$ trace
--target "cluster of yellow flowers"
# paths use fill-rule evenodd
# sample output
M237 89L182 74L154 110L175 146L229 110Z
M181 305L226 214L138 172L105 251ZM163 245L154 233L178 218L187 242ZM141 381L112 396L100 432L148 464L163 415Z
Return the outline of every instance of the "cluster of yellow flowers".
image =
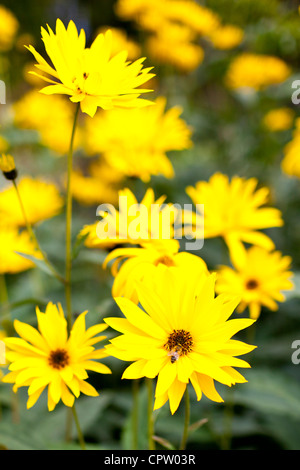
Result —
M148 33L146 44L147 53L151 59L163 64L169 64L180 70L187 72L194 70L202 63L204 56L204 50L198 39L202 38L218 49L225 50L237 47L243 41L243 30L237 26L228 24L224 26L218 15L210 9L192 0L184 1L178 0L145 1L137 0L117 0L116 11L121 19L135 21L137 25Z
M256 347L232 338L241 330L250 326L259 317L262 306L274 311L284 299L283 292L292 288L290 265L292 260L275 250L274 242L263 230L283 225L282 213L269 205L271 192L254 178L232 177L231 182L226 174L214 173L208 181L200 181L186 188L186 193L196 207L204 205L205 213L197 210L190 213L191 231L201 221L204 226L204 239L222 237L230 253L232 267L220 266L212 273L199 254L181 250L177 236L177 207L175 203L165 204L166 196L155 196L153 189L148 188L140 202L129 188L122 188L125 177L134 177L148 183L152 175L174 176L174 169L166 152L191 148L192 130L181 117L183 110L176 106L168 109L164 96L149 102L140 96L152 90L140 87L154 77L150 67L143 68L144 59L136 59L137 49L132 52L133 62L129 62L126 50L118 51L121 39L127 45L127 38L114 38L114 31L108 30L99 33L90 46L86 47L85 30L78 31L73 21L66 26L58 19L55 31L42 29L42 37L51 65L31 46L27 47L37 60L35 75L48 83L39 96L35 89L15 104L15 121L18 126L39 130L43 144L62 154L67 154L68 172L66 187L66 275L63 281L66 291L66 314L60 304L49 303L44 312L36 308L37 328L15 319L14 325L17 336L5 338L9 372L2 380L13 385L14 391L23 386L28 387L28 409L34 405L44 390L48 389L48 410L53 410L60 401L70 408L81 393L92 396L98 396L97 390L89 384L87 370L108 375L112 370L98 360L111 356L130 363L121 377L128 379L156 379L154 410L169 402L171 413L175 413L189 383L194 388L198 401L203 395L216 402L224 401L215 388L215 381L229 386L247 381L236 369L251 367L238 356L251 352ZM32 226L61 212L65 203L56 184L24 176L19 181L13 157L5 154L0 159L0 168L10 185L0 193L0 274L19 272L35 265L33 260L15 253L20 252L48 262L34 237ZM84 226L80 234L87 248L108 250L103 269L110 263L113 280L112 295L124 316L105 318L103 322L87 328L85 311L73 321L71 294L70 230L72 218L72 196L85 204L116 202L123 196L128 203L112 213L100 210L101 222ZM154 30L153 40L166 44L170 61L173 37L180 38L185 46L192 40L191 31L208 38L219 48L233 47L243 39L237 28L221 25L216 14L192 1L148 0L119 0L117 8L122 18L134 18L142 27ZM263 79L258 79L255 71L244 69L243 83L256 89L284 79L289 72L281 63L271 60ZM72 165L73 147L81 147L90 160L87 174ZM108 326L120 333L103 348L97 349L93 346L106 338L101 334ZM241 312L248 306L251 318L230 318L234 311ZM61 128L70 130L71 142L68 150ZM184 67L191 67L192 57L183 49ZM99 225L109 227L108 236L99 237ZM231 86L238 86L238 73L231 73ZM136 226L138 238L129 233L128 224ZM83 123L77 124L79 109L86 115ZM156 224L150 211L155 206ZM67 95L71 100L67 101L59 95ZM139 209L132 215L131 206Z

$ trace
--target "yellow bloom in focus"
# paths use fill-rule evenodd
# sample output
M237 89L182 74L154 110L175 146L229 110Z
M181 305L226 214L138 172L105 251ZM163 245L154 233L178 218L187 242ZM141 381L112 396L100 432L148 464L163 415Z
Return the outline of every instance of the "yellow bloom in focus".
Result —
M89 155L101 153L113 168L127 176L138 177L145 181L149 181L151 176L160 174L171 179L174 175L174 169L166 154L170 151L181 150L191 147L191 130L180 116L182 109L178 105L165 111L166 103L166 98L158 97L153 106L147 108L126 110L116 109L110 111L99 113L92 119L87 120L86 127L86 150Z
M221 26L213 31L209 34L209 38L215 48L222 50L226 50L235 48L242 42L244 35L244 31L240 28L234 25L228 25Z
M300 178L300 120L298 117L295 122L296 126L294 131L292 140L285 146L284 151L284 157L281 163L281 167L283 172L288 176Z
M37 251L34 243L26 230L19 232L17 228L13 227L7 227L1 226L0 233L0 274L14 274L22 272L35 267L34 263L28 259L16 253L19 252L41 259L41 255L39 251Z
M153 189L149 188L140 202L138 202L134 194L127 188L119 191L119 210L114 210L110 212L105 211L101 211L97 214L102 217L101 221L94 224L85 226L80 233L81 236L86 236L85 245L90 248L100 248L104 249L113 247L117 244L122 244L126 243L133 244L158 244L163 240L173 238L174 234L174 229L173 225L178 210L171 204L164 203L166 196L162 196L156 200Z
M99 29L98 34L104 34L109 29L112 33L112 50L111 54L113 56L117 54L122 51L126 50L128 53L128 59L133 60L137 59L141 54L141 49L140 45L133 40L128 37L125 31L119 28L107 27L103 27Z
M240 296L241 302L237 310L240 314L244 311L246 307L249 307L250 317L254 319L258 318L260 314L262 305L273 311L278 309L277 302L283 302L285 297L282 291L292 290L294 284L289 280L293 273L289 271L292 259L288 256L282 256L280 251L270 252L260 247L252 247L245 252L245 256L233 260L234 269L227 266L221 266L217 276L216 291L220 294L222 293L232 295Z
M291 75L291 69L284 61L279 58L274 56L253 54L254 53L244 53L239 55L232 61L226 74L225 81L228 87L232 89L249 88L258 91L266 87L279 84L285 81Z
M63 209L64 201L61 196L57 187L54 183L47 182L42 180L24 176L18 183L18 187L28 220L31 225L45 220L55 216ZM10 187L0 192L0 225L10 225L22 227L26 225L24 219L19 200L14 187Z
M228 176L219 173L215 173L208 182L200 181L193 187L190 186L185 190L195 204L204 204L204 238L223 237L230 251L232 257L238 257L243 250L242 242L251 244L261 246L269 250L274 249L274 244L270 237L257 230L275 227L279 227L283 225L281 213L278 209L267 207L260 207L268 202L269 196L269 189L265 187L257 189L258 180L255 178L246 179L235 176L230 182Z
M105 365L94 360L103 358L108 355L103 348L98 350L93 345L103 340L106 336L96 336L108 327L104 323L95 325L86 330L85 316L87 312L83 312L76 320L73 325L69 337L67 331L67 323L61 306L49 303L44 314L37 307L36 312L38 324L38 330L28 324L15 320L14 327L20 338L14 337L4 339L8 349L7 358L10 363L9 368L10 372L3 378L3 382L14 384L13 390L16 392L19 387L28 386L28 395L27 408L31 408L36 402L44 390L48 387L48 410L52 411L61 400L67 407L72 407L76 398L82 393L91 396L98 396L96 389L85 380L88 379L87 369L102 374L111 374L110 369Z
M143 58L131 63L127 62L127 52L123 51L113 57L111 56L112 38L111 31L98 35L90 47L86 48L86 38L83 28L79 34L73 21L70 21L66 29L62 22L59 18L56 23L56 33L54 33L48 25L48 32L42 27L42 37L46 51L53 64L52 68L32 46L27 47L31 51L38 63L36 67L51 78L36 74L51 84L40 91L45 94L64 94L69 95L72 102L80 103L81 111L93 117L98 107L105 109L111 109L115 107L140 107L150 104L147 100L139 98L141 94L152 90L138 88L155 75L149 73L152 68L142 68Z
M183 271L185 268L187 276L194 276L200 271L208 273L206 263L197 255L187 252L179 252L179 241L173 239L169 240L164 240L159 244L136 248L130 247L115 249L108 254L102 267L106 268L108 262L114 261L111 268L112 273L115 278L112 289L112 297L125 297L138 304L138 297L135 286L137 281L143 281L144 278L152 273L154 277L158 266L163 265L169 267L180 267ZM125 262L120 266L125 259Z
M16 126L22 129L32 129L38 132L43 145L53 150L58 156L62 156L68 151L69 143L65 136L71 134L74 119L72 105L65 96L55 95L47 96L37 93L35 89L28 92L13 104L14 116L14 122ZM81 128L79 125L76 131L74 144L76 148L80 145L82 136Z
M17 19L13 13L3 5L0 5L0 51L8 51L12 46L17 33L19 27L19 23Z
M294 117L294 113L292 109L284 107L280 108L274 109L265 114L263 121L264 126L268 128L271 131L275 132L279 131L283 131L291 128L293 124Z
M234 384L246 382L245 378L233 367L250 367L248 363L235 356L250 352L254 347L237 340L231 339L237 332L251 325L254 320L246 319L228 319L237 305L237 300L222 296L215 297L215 275L199 272L194 276L187 276L186 271L179 268L167 268L161 265L154 278L150 276L142 282L137 282L136 286L139 300L144 311L127 298L115 298L115 300L126 318L104 318L105 323L123 334L110 340L111 344L106 347L109 354L119 359L132 362L124 371L122 378L135 379L146 377L153 379L157 376L154 409L160 408L169 400L170 408L172 415L177 410L187 385L191 382L199 401L204 393L212 401L222 402L223 400L215 388L214 381L230 386Z

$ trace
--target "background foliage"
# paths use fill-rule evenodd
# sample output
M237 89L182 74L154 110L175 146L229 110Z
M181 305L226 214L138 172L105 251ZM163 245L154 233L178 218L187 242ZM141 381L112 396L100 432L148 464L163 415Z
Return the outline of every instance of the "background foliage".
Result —
M156 195L167 194L169 202L188 203L185 188L201 179L207 179L216 171L247 177L257 176L259 184L271 187L272 205L282 211L285 224L283 228L268 230L279 250L293 258L295 288L275 313L264 310L249 338L243 333L241 338L253 341L258 347L248 358L252 366L245 374L249 381L230 390L217 386L225 400L225 405L212 403L204 398L199 404L192 395L192 427L187 449L218 449L228 446L227 429L232 431L231 447L235 449L300 449L300 366L292 363L292 342L300 338L300 253L299 246L300 224L300 191L299 180L286 177L280 169L285 144L291 140L293 128L280 132L270 132L262 124L263 115L270 109L283 106L292 108L297 118L298 110L291 102L292 82L300 74L300 17L297 10L298 1L262 0L206 0L205 5L218 13L223 19L244 29L246 38L241 47L249 51L276 55L292 66L293 74L283 85L269 88L248 99L230 91L224 85L224 73L238 50L222 51L207 47L204 62L192 73L181 73L171 68L156 64L156 94L167 96L169 106L179 104L183 107L183 117L193 128L193 148L170 156L177 175L172 180L153 176L151 183ZM108 358L107 362L114 372L111 376L91 377L91 382L102 392L99 399L81 397L78 401L78 415L90 449L130 449L132 444L132 384L120 378L125 365L119 361ZM64 443L66 409L60 406L52 413L48 413L45 400L41 399L32 410L26 411L25 396L21 389L16 399L8 384L0 384L1 419L0 424L0 443L3 449L56 449L77 448L75 428L72 442ZM40 44L40 26L47 23L53 27L57 16L65 22L72 18L79 27L84 27L90 39L101 25L121 26L133 35L137 34L133 24L121 21L114 13L112 0L28 1L24 2L3 1L15 14L20 24L19 34L30 34ZM19 130L12 125L5 125L8 107L31 87L23 78L23 67L30 59L25 48L15 47L8 54L9 65L6 71L9 77L7 105L1 105L2 135L9 141L22 173L36 175L51 175L61 183L60 175L64 170L64 159L50 158L52 151L40 144L34 131ZM93 324L108 315L119 315L111 296L112 277L100 267L106 253L81 246L73 270L73 304L76 311L89 310L88 323ZM19 275L7 276L11 315L34 325L35 319L35 305L43 306L50 300L64 304L64 292L57 281L37 268ZM52 261L63 270L64 248L64 218L63 214L40 225L37 229L37 236ZM183 421L182 405L172 418L166 405L156 414L155 433L177 447L180 440ZM229 261L220 239L206 240L200 254L211 268ZM74 239L84 224L94 223L96 207L87 207L74 203ZM142 382L139 398L139 448L146 448L146 392ZM129 180L125 183L133 189L138 198L144 193L146 185L139 180ZM6 306L2 303L0 307L2 314Z

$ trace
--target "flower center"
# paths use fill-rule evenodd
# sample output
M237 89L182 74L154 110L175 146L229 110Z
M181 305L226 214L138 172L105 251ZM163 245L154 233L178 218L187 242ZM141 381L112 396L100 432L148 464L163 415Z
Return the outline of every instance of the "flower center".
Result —
M257 288L259 284L258 284L257 280L253 279L251 279L246 282L246 288L249 290L253 290Z
M54 351L51 351L48 360L49 364L52 368L60 370L69 364L69 356L66 350L62 349L58 349Z
M160 264L164 264L164 265L169 267L171 266L175 266L174 261L168 256L164 255L156 260L154 264L157 266Z
M165 343L164 347L168 352L168 354L171 358L171 363L176 362L179 358L181 356L188 354L192 349L193 343L193 339L191 335L188 331L182 329L178 330L173 329L175 330L169 335L167 343Z

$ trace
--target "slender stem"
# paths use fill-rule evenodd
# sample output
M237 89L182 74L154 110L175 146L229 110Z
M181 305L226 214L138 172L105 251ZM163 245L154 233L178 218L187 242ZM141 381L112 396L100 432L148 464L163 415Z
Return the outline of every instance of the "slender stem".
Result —
M137 450L138 448L138 408L139 402L138 398L139 390L139 380L135 380L134 379L132 388L133 396L133 403L132 424L132 450Z
M77 413L77 412L74 404L72 408L73 415L77 430L78 436L78 437L82 450L86 450L85 442L84 439L82 431L80 427L79 421Z
M185 416L183 433L181 442L180 446L180 450L185 450L187 442L189 429L190 417L190 400L188 391L188 387L186 387L185 394Z
M67 158L67 196L66 205L66 258L65 289L67 316L69 328L71 328L72 320L71 288L72 255L72 189L71 184L73 165L73 151L75 134L79 111L80 103L77 104L74 119L71 137L69 150Z
M232 434L232 423L234 415L234 404L233 389L230 388L228 391L228 396L225 404L224 413L224 429L223 434L221 438L221 449L224 450L228 450L231 448Z
M38 241L34 232L27 216L26 212L21 196L18 186L15 180L12 181L12 182L15 189L21 210L27 230L31 239L42 256L43 260L48 267L56 278L61 282L64 283L65 281L62 276L58 273L52 265L47 258L46 254L43 251Z
M147 411L148 419L148 444L149 450L155 450L155 443L153 439L154 431L154 427L153 406L153 391L152 380L148 378L146 379L148 390L148 407Z

